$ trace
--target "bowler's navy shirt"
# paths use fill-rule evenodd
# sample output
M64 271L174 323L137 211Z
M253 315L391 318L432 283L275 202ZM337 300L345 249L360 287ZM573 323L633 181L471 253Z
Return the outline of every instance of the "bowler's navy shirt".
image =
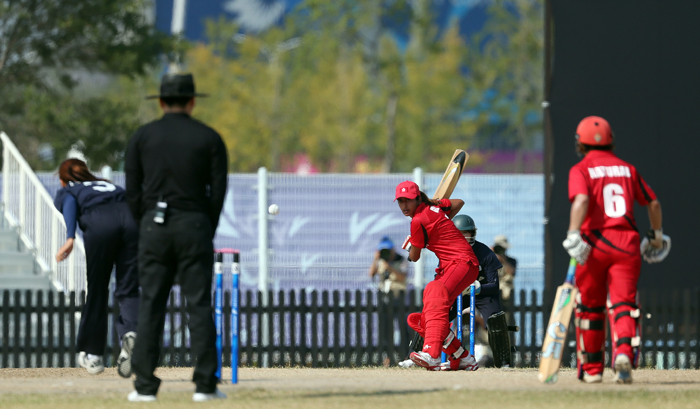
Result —
M98 205L125 201L125 193L124 189L109 182L103 181L88 181L84 182L68 182L67 186L57 191L54 201L54 205L64 216L66 224L68 238L75 237L75 224L77 219L82 215L87 213Z

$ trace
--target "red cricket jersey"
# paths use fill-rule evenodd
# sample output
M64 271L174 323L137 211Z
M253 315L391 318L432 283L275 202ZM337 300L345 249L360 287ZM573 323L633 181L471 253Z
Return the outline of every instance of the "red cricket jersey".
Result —
M431 206L421 203L417 208L414 216L411 221L411 245L421 248L426 248L435 253L441 263L456 260L473 261L474 265L478 265L478 261L471 247L458 229L445 213L438 206Z
M581 227L582 232L612 228L638 231L634 217L634 200L644 206L656 199L656 196L639 174L634 166L616 157L612 152L593 150L588 153L580 162L571 168L569 176L569 199L572 203L576 194L585 194L589 196L589 205L586 217Z

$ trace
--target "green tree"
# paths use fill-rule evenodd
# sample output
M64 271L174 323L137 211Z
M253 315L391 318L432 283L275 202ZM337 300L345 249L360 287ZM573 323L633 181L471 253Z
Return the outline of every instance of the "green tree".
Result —
M476 139L489 137L494 133L493 114L497 114L501 133L529 147L540 125L530 117L537 116L539 68L536 23L520 24L522 18L535 18L538 3L533 0L502 0L490 10L493 16L483 32L467 44L454 25L440 33L430 13L429 0L363 2L310 0L303 3L304 12L288 14L283 25L260 33L239 34L238 26L224 20L209 23L209 44L196 46L185 58L188 67L198 79L198 86L213 96L197 101L200 107L195 114L219 130L229 146L232 170L252 172L261 165L279 171L299 153L305 154L323 171L350 172L356 170L358 157L366 160L366 170L409 171L417 166L436 172L443 171L445 158L456 148L470 148ZM410 43L403 50L382 22L390 18L411 23ZM496 99L484 101L484 94L497 94Z
M542 136L541 103L543 99L544 7L542 0L495 0L488 10L489 18L484 28L473 40L470 45L473 52L469 54L468 63L475 87L474 93L483 98L490 93L496 94L487 99L488 111L483 110L479 112L481 118L497 116L498 122L484 120L481 135L490 135L495 131L499 132L500 136L511 141L517 149L515 169L519 172L523 170L522 152L528 150L532 150Z
M75 85L75 80L67 70L80 69L133 76L145 73L147 68L155 64L161 54L171 50L173 43L169 37L156 31L153 26L147 23L144 16L145 2L140 0L14 0L0 2L0 87L24 84L51 86L45 74L47 69L56 69L58 79L65 85Z
M445 165L445 157L449 157L456 148L468 149L479 127L479 121L466 118L464 111L469 108L468 91L471 87L469 79L463 73L464 59L468 52L463 40L459 36L456 26L446 31L445 35L428 48L424 47L409 47L404 68L405 84L401 94L397 121L399 154L396 169L402 171L408 171L418 165L429 171L441 171ZM420 37L416 37L416 41L421 41Z
M73 146L79 146L93 169L106 165L119 169L122 165L124 151L128 140L138 126L155 117L157 106L153 103L148 104L143 99L147 90L154 92L157 88L157 82L146 77L128 78L107 78L108 84L95 90L82 90L78 92L63 90L53 90L49 92L30 86L17 86L6 94L10 99L3 100L0 110L6 112L19 107L20 111L16 114L6 114L2 124L32 167L39 170L55 169ZM53 157L43 157L39 154L41 149L49 146L53 151Z
M0 90L4 96L0 103L0 127L10 135L30 163L37 169L52 169L71 146L80 143L93 168L107 164L118 167L128 139L143 117L140 99L144 96L143 85L152 73L151 69L160 63L163 56L172 53L178 45L171 37L159 32L144 19L144 0L15 0L0 2ZM40 158L39 149L50 145L55 151L54 158Z

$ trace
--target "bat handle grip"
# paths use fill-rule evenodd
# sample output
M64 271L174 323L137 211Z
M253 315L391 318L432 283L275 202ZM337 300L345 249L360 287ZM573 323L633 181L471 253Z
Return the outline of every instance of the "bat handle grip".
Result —
M405 240L402 245L402 249L404 249L404 251L407 247L409 245L411 236L409 234Z
M578 264L574 258L571 258L570 261L565 282L572 284L574 283L576 268Z

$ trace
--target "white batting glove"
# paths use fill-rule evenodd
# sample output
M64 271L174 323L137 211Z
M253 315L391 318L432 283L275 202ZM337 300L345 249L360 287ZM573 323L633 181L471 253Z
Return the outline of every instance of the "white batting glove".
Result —
M647 233L646 237L649 239L649 244L656 249L662 249L663 245L664 237L662 229L654 230L650 229Z
M481 285L479 281L477 280L473 283L475 287L475 295L479 295L481 290ZM470 295L471 291L471 285L465 289L464 294L469 295Z
M668 255L670 251L671 247L671 238L666 235L662 235L661 247L659 248L654 247L653 240L648 237L644 237L641 243L640 247L640 251L642 256L644 260L651 264L663 261Z
M571 257L575 259L579 264L583 265L586 261L591 249L590 245L583 240L580 234L580 230L576 230L567 232L567 238L563 242L563 246Z

